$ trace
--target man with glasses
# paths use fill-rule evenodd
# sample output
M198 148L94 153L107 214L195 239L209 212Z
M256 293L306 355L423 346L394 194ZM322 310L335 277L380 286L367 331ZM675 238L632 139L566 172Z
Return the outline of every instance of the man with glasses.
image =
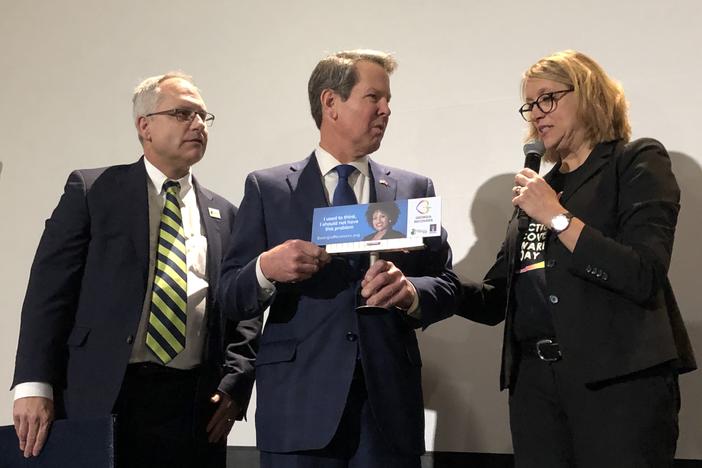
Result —
M15 396L14 419L21 449L26 457L39 455L54 418L85 419L117 415L117 467L225 467L226 436L236 419L243 418L253 386L253 365L261 323L258 317L236 323L226 320L220 313L213 295L217 284L222 253L226 250L237 209L228 201L201 186L192 175L191 167L203 158L208 140L208 128L214 121L191 78L178 72L144 79L133 95L133 117L145 155L136 163L105 168L74 171L68 179L63 196L46 225L32 268L23 309L14 380Z

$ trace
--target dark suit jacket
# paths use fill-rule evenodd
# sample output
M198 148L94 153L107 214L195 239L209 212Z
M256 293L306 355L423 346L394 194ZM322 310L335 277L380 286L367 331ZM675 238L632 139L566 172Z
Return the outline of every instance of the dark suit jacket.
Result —
M359 282L365 270L353 267L347 256L336 256L329 265L308 280L293 284L278 284L276 296L268 303L259 302L255 265L259 254L290 239L310 240L314 208L328 206L316 158L312 156L300 162L252 173L247 178L244 198L234 228L234 240L222 266L219 295L223 311L237 321L257 316L270 304L270 310L256 363L258 404L256 417L258 447L264 451L281 452L322 448L329 443L336 430L343 411L359 350L371 407L387 439L401 452L416 454L424 451L423 414L420 368L421 362L414 326L425 326L451 314L459 284L451 268L451 255L444 231L442 238L432 238L425 250L407 254L397 253L382 255L397 265L417 288L422 315L422 324L395 310L379 315L361 315L355 312ZM371 202L435 196L432 182L427 178L401 170L388 168L371 161ZM366 256L354 256L356 264Z
M545 252L546 292L557 336L563 354L580 373L583 383L600 383L672 360L681 373L696 368L691 346L667 277L679 207L679 191L665 148L654 139L641 139L626 145L619 141L598 144L561 197L562 206L586 224L572 253L560 243L557 236L549 234ZM482 323L497 324L506 318L502 360L501 388L509 387L513 382L518 356L512 333L513 298L511 285L519 255L517 221L515 216L509 225L506 239L494 265L481 283L464 283L462 304L457 314ZM548 181L561 165L557 164L544 178Z
M65 413L69 418L92 418L109 415L118 396L141 315L147 286L149 258L149 232L147 175L144 164L142 159L136 163L99 169L74 171L69 177L61 200L46 224L32 267L23 309L13 386L26 381L48 382L53 386L57 403L64 401L65 408L57 407L57 414ZM260 321L231 322L221 315L215 297L222 252L227 246L236 211L235 207L224 199L203 187L193 178L193 183L208 245L207 272L209 283L206 313L207 331L202 382L199 386L202 402L218 388L231 396L241 405L247 406L254 379L253 364ZM210 217L208 207L219 209L221 219Z

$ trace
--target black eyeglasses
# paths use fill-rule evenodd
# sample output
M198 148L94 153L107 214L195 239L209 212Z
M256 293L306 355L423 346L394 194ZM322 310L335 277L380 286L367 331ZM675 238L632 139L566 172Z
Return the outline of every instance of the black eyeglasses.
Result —
M561 99L567 93L574 91L574 87L569 89L545 93L541 95L535 100L529 103L526 103L521 106L518 111L524 120L528 122L532 122L531 113L535 104L542 113L547 114L555 110L557 101Z
M180 122L192 122L196 116L199 116L202 121L209 127L211 127L215 119L213 114L203 111L199 111L182 108L175 108L172 109L146 114L145 117L149 117L157 115L167 115L173 117Z

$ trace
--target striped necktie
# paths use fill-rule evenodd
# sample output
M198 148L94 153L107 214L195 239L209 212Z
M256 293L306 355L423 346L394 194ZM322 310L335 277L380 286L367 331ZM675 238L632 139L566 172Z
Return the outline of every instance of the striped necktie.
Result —
M156 266L151 301L150 313L147 328L146 344L165 365L185 348L187 299L187 270L184 232L178 196L181 185L177 182L168 180L164 184L166 199L160 222L157 246Z

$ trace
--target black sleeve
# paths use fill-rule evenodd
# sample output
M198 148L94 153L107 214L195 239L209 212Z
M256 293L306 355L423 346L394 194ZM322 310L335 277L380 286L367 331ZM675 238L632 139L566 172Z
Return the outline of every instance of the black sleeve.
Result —
M507 279L508 271L504 243L497 255L496 261L486 275L482 282L464 281L462 287L462 294L458 308L457 315L479 323L490 325L496 325L502 322L505 318L507 302Z
M65 383L66 360L66 341L74 321L90 236L90 217L86 200L86 182L81 172L75 170L69 177L58 205L46 223L31 269L29 282L23 306L13 382L12 387L22 382L45 382L55 386Z
M598 230L586 225L581 234L572 256L572 273L584 279L597 283L638 303L643 303L655 296L666 280L671 257L679 207L680 193L667 152L659 142L651 139L642 139L630 144L618 159L618 196L617 231L615 236L608 237ZM592 274L593 261L597 262L596 267L598 271L606 272L606 276Z

